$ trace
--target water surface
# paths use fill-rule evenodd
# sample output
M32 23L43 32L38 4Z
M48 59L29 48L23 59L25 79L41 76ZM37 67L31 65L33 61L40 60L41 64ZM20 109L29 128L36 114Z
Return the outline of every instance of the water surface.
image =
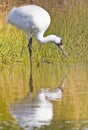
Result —
M1 69L0 74L0 130L54 130L52 129L59 130L88 130L88 65L79 64L75 65L69 65L51 64L47 64L33 65L32 68L32 73L30 70L30 66L28 65L16 64L14 65L8 66Z

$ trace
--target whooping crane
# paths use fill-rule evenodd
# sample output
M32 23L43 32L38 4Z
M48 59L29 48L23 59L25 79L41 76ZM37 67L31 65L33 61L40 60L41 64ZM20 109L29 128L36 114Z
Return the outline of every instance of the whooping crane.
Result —
M65 56L66 56L66 54L63 47L62 42L62 38L58 36L54 35L51 35L44 37L44 34L48 27L49 27L51 20L49 13L44 9L36 5L24 5L26 6L16 7L12 8L7 17L7 23L9 23L13 25L17 28L22 30L27 34L29 43L28 44L30 56L30 60L31 60L32 50L31 46L32 44L32 39L31 34L32 32L39 43L43 43L43 44L45 43L52 42L56 44L58 46Z

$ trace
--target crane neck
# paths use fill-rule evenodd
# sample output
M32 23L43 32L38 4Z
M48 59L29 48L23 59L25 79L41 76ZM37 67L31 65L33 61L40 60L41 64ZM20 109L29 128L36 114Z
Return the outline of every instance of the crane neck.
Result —
M36 39L39 41L37 42L43 43L56 42L57 39L58 41L58 37L55 35L49 35L45 37L44 38L43 34L39 33L35 35Z

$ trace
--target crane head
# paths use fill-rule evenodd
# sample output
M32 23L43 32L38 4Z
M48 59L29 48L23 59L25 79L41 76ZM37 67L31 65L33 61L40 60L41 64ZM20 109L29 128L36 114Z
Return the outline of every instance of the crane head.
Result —
M59 40L61 41L57 44L56 44L62 52L64 55L64 56L68 56L67 55L64 49L62 39Z

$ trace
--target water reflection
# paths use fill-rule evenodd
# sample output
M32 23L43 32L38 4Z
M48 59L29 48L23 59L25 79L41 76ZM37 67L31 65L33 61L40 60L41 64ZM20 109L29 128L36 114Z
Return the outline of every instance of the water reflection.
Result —
M3 130L24 130L28 129L49 130L87 130L88 128L88 65L71 65L66 68L66 64L65 66L57 64L40 64L40 66L38 66L34 65L32 71L29 70L29 65L15 64L17 65L12 66L8 66L0 70L0 129ZM34 123L33 121L37 122L38 124L37 128L33 128L37 126L35 125L34 127ZM42 117L44 113L45 116L44 121ZM29 127L28 123L32 123L31 127ZM65 76L65 72L67 72L68 70L67 77ZM42 112L45 109L46 113ZM39 114L41 111L41 115ZM38 115L38 117L34 116ZM46 115L47 113L48 117ZM30 85L30 90L29 88Z
M52 101L56 101L61 100L61 99L63 95L63 91L65 84L67 75L66 77L65 75L61 82L59 86L55 86L57 87L53 89L45 88L41 88L37 93L35 97L36 98L32 98L33 88L33 82L32 71L30 71L30 78L29 80L30 90L29 94L24 98L26 99L20 100L16 103L14 103L11 105L10 106L10 112L15 119L18 120L20 126L26 130L32 130L34 128L40 128L42 126L46 125L46 126L51 124L51 123L53 116L53 105L51 101L52 99Z

